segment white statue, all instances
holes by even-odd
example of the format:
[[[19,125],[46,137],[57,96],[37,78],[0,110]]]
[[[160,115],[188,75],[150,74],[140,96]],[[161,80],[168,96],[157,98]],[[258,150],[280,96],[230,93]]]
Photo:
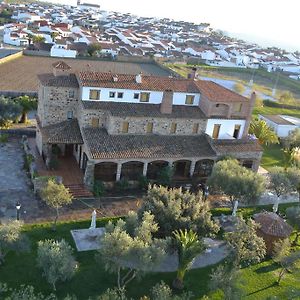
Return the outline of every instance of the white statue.
[[[96,227],[96,210],[93,210],[92,215],[91,224],[89,229],[95,229]]]
[[[277,196],[273,206],[273,213],[277,213],[279,204],[279,199]]]
[[[237,210],[239,202],[237,200],[234,202],[234,206],[232,214],[233,217],[236,217]]]

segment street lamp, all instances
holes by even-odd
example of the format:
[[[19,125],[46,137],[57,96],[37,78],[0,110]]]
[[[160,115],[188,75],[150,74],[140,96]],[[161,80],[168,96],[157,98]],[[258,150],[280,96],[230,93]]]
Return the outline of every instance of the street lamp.
[[[17,220],[21,219],[20,218],[20,213],[21,205],[18,201],[15,206],[17,211]]]

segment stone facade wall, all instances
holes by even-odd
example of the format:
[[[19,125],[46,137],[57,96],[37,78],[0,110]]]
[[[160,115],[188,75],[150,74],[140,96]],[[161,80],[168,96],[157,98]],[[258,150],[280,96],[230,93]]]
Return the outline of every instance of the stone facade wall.
[[[73,118],[77,118],[78,98],[78,88],[58,87],[41,87],[39,90],[39,95],[38,116],[41,121],[43,127],[48,125],[57,123],[62,121],[67,120],[67,112],[72,110],[73,114]]]
[[[80,114],[79,119],[80,126],[85,127],[91,127],[92,125],[92,119],[95,118],[99,119],[99,127],[106,127],[107,121],[107,112],[99,110],[81,110],[79,114]]]
[[[146,134],[147,124],[151,122],[153,123],[153,134],[170,135],[171,126],[172,122],[177,124],[176,133],[174,134],[183,135],[189,135],[193,134],[193,128],[194,124],[199,124],[198,133],[205,132],[207,120],[205,119],[187,119],[165,118],[157,118],[143,117],[139,118],[129,117],[124,118],[110,117],[107,123],[107,129],[110,134],[122,134],[122,130],[123,122],[129,122],[128,134]]]

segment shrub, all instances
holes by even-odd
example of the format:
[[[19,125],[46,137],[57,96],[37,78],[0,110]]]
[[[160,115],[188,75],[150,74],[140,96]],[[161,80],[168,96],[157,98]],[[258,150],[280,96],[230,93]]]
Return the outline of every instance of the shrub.
[[[48,166],[50,170],[57,170],[59,165],[59,162],[56,156],[52,156],[49,162]]]
[[[99,198],[99,197],[103,196],[103,195],[105,191],[105,187],[102,181],[98,180],[95,180],[93,187],[93,190],[94,196]]]
[[[165,166],[167,167],[163,167],[158,174],[157,180],[157,184],[164,186],[169,186],[171,184],[172,178],[174,171],[170,166]]]
[[[0,134],[0,143],[7,143],[8,141],[9,135],[7,134]]]
[[[149,185],[149,181],[146,176],[143,176],[143,175],[139,177],[138,180],[138,184],[139,188],[144,190],[147,189],[148,185]]]
[[[116,182],[116,189],[119,191],[124,191],[128,189],[129,188],[129,184],[128,180],[123,178],[124,179],[120,179],[122,180]]]

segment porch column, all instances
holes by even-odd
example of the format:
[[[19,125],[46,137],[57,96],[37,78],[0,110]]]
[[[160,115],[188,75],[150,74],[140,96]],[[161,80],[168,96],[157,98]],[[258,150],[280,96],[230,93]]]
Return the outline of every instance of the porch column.
[[[121,175],[122,163],[117,163],[117,170],[116,177],[116,181],[120,181]]]
[[[144,162],[143,167],[143,176],[145,176],[146,178],[147,174],[148,162]]]
[[[197,161],[191,161],[189,174],[191,178],[193,175],[195,170],[196,162]]]
[[[93,187],[94,181],[94,173],[95,165],[93,161],[88,160],[87,163],[84,176],[84,184],[90,189],[94,188]]]

